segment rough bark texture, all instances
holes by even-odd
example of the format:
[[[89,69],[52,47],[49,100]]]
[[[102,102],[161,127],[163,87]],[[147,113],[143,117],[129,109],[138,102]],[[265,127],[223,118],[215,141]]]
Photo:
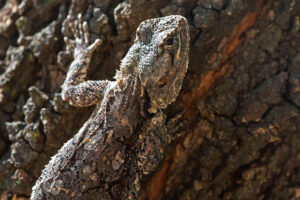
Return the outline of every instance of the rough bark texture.
[[[189,21],[191,34],[190,65],[181,93],[175,102],[165,110],[170,126],[179,127],[173,131],[183,135],[170,146],[157,172],[149,175],[142,188],[143,199],[300,199],[300,21],[300,2],[296,0],[155,0],[148,1],[84,0],[65,1],[61,0],[44,1],[23,0],[0,0],[0,180],[0,191],[9,196],[17,195],[25,198],[29,196],[31,188],[44,166],[63,144],[76,133],[89,116],[93,108],[77,109],[62,101],[60,96],[61,86],[67,69],[72,57],[64,53],[65,46],[63,40],[63,36],[70,36],[70,31],[65,27],[67,13],[83,13],[84,19],[88,21],[92,37],[103,39],[103,44],[94,55],[89,72],[89,79],[111,79],[135,37],[135,31],[140,22],[146,19],[174,14],[184,15]],[[179,123],[172,124],[172,119],[184,111]]]

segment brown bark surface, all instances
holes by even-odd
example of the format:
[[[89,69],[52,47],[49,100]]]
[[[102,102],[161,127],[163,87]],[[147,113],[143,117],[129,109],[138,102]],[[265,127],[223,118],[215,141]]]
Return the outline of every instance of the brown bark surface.
[[[149,175],[143,184],[142,193],[143,199],[285,199],[300,199],[300,2],[296,0],[147,0],[140,1],[94,0],[75,0],[71,1],[55,0],[48,1],[26,0],[0,0],[0,191],[4,199],[17,197],[28,198],[32,187],[44,166],[63,144],[76,133],[92,112],[93,108],[83,109],[74,108],[62,101],[60,96],[61,86],[72,57],[63,53],[65,48],[63,37],[70,36],[66,26],[66,16],[70,13],[83,13],[84,19],[88,21],[91,37],[103,39],[103,45],[95,52],[89,71],[89,80],[112,79],[121,60],[134,41],[136,29],[140,22],[146,19],[174,14],[184,15],[189,21],[191,33],[190,64],[181,92],[176,101],[164,111],[167,115],[167,119],[175,134],[182,134],[166,151],[165,159],[155,173]],[[176,123],[171,122],[180,113],[184,113]]]

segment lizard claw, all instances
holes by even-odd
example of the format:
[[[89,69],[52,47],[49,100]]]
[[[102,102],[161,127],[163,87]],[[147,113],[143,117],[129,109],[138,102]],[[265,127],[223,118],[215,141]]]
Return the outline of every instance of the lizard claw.
[[[73,22],[70,15],[67,17],[68,24],[71,30],[75,37],[76,38],[80,37],[79,36],[75,27],[75,23]]]
[[[71,20],[71,16],[67,16],[68,24],[75,38],[75,42],[76,44],[75,48],[75,52],[82,51],[87,51],[87,53],[92,53],[98,46],[102,44],[102,40],[99,39],[95,40],[89,47],[89,40],[88,23],[85,21],[83,21],[83,18],[81,13],[80,12],[77,16],[77,20]],[[64,40],[69,50],[70,49],[74,49],[74,45],[73,44],[69,39],[70,38],[65,37]]]
[[[94,50],[95,51],[96,48],[102,44],[102,40],[101,39],[97,39],[92,43],[94,44],[91,44],[88,48],[88,50],[91,54]]]
[[[77,17],[77,21],[78,25],[77,29],[79,37],[82,39],[83,39],[83,31],[82,24],[83,22],[82,15],[80,12]]]
[[[64,37],[64,42],[66,43],[68,51],[69,50],[70,50],[74,48],[74,44],[72,44],[68,37]]]
[[[81,41],[82,39],[82,43],[84,43],[87,47],[89,44],[89,38],[88,27],[88,23],[82,19],[82,15],[80,12],[77,17],[78,19],[78,30]]]
[[[89,38],[88,25],[86,21],[84,21],[83,23],[83,27],[82,31],[83,29],[83,34],[85,42],[88,44],[89,44]]]

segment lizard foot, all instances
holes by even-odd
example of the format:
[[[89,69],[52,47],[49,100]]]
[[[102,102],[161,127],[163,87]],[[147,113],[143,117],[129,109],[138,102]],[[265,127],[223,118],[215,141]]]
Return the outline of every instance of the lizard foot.
[[[98,46],[102,44],[102,40],[100,39],[96,39],[90,46],[89,43],[89,39],[88,24],[85,20],[83,23],[82,14],[80,14],[82,13],[78,14],[77,20],[73,21],[71,20],[71,16],[68,16],[68,24],[75,37],[75,41],[71,41],[68,37],[64,37],[64,40],[66,44],[69,51],[75,50],[74,51],[74,57],[76,58],[78,55],[83,54],[87,56],[91,56],[92,54]]]

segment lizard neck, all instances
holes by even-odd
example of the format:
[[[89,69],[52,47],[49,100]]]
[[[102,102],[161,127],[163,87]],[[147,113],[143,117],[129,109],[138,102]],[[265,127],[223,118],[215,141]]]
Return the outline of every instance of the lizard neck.
[[[129,76],[131,75],[136,76],[138,75],[138,69],[140,58],[139,54],[140,52],[140,48],[141,48],[139,44],[135,43],[129,50],[126,55],[122,60],[120,66],[120,70],[116,75],[116,79]]]
[[[139,79],[138,71],[136,67],[136,63],[132,62],[128,63],[128,61],[125,65],[123,62],[121,66],[119,71],[118,69],[114,78],[118,83],[120,87],[121,82],[122,83],[128,82],[130,79],[134,79],[138,78]],[[139,82],[140,84],[140,81]]]

